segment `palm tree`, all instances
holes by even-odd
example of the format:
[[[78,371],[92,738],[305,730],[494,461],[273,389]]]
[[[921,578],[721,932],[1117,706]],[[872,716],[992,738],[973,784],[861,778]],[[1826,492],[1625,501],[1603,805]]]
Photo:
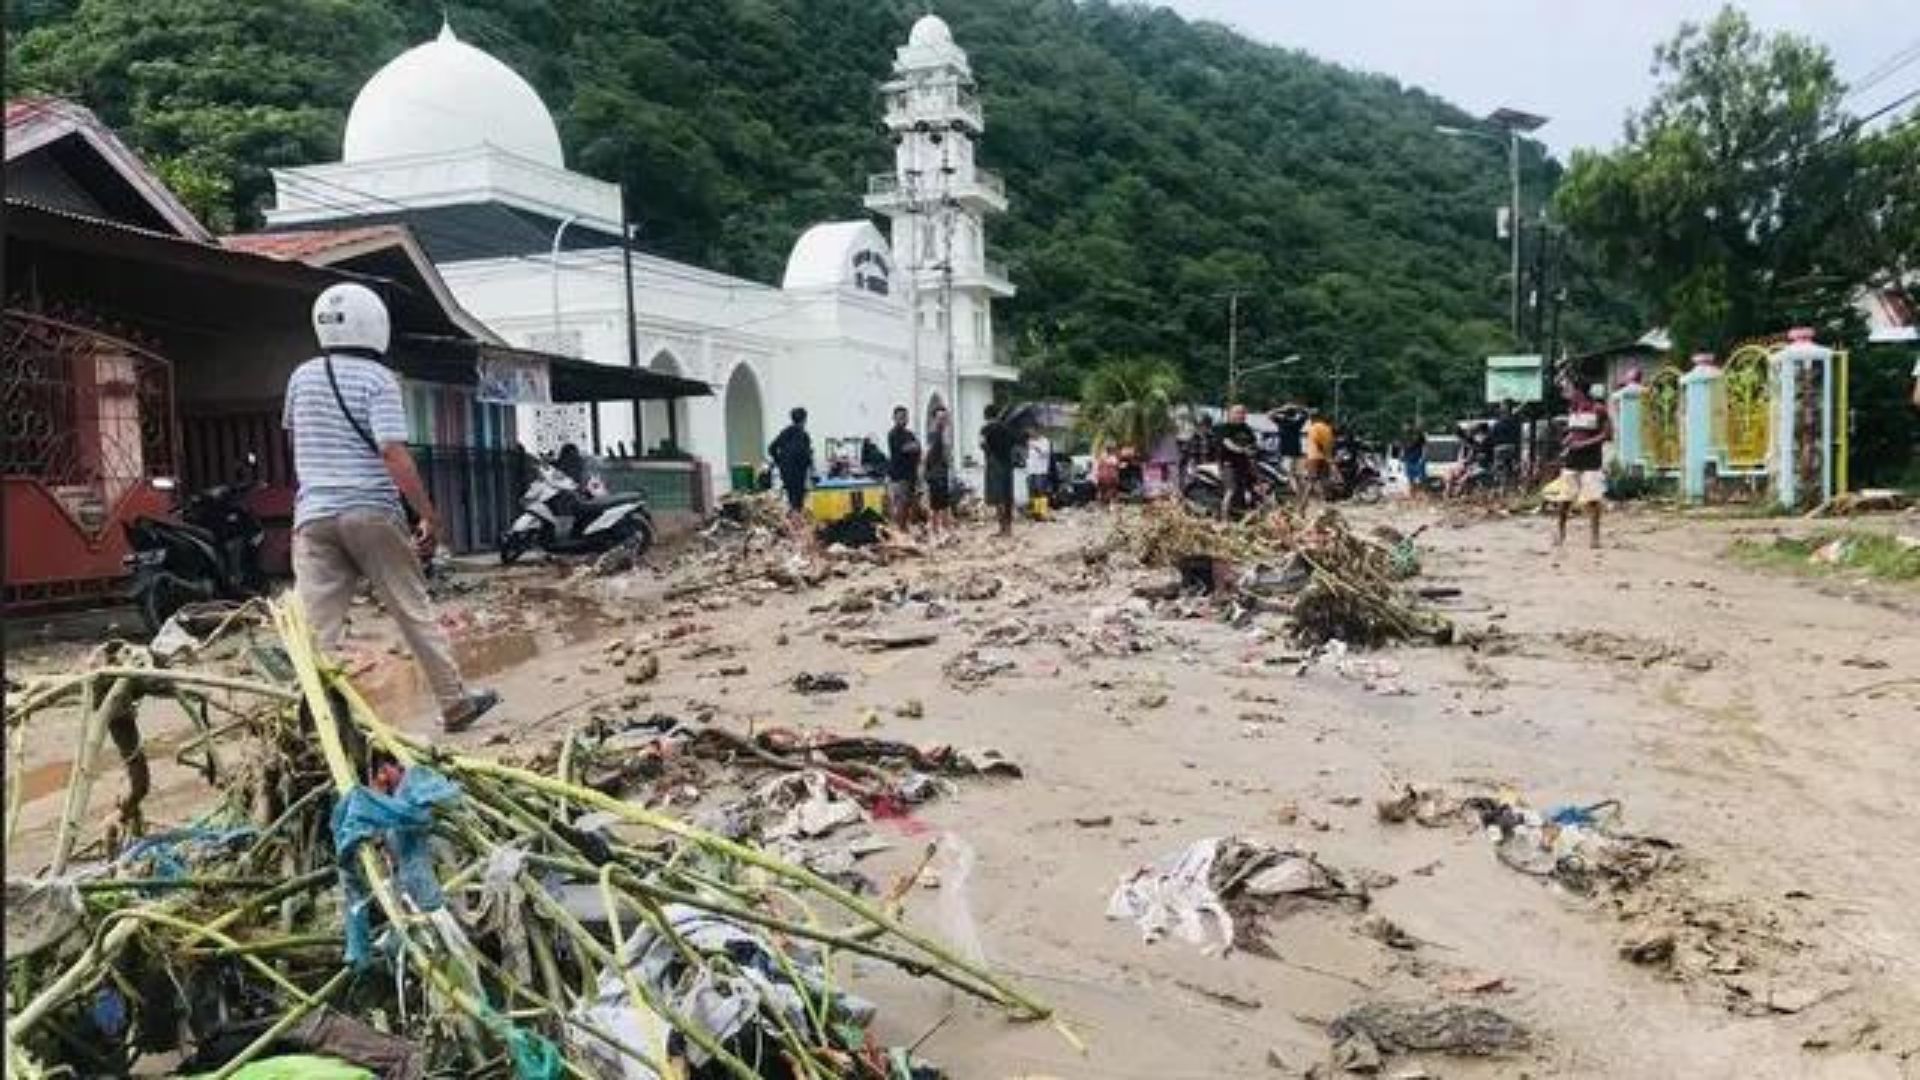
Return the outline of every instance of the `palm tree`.
[[[1087,374],[1082,383],[1079,422],[1092,438],[1096,452],[1109,445],[1130,446],[1146,452],[1174,428],[1173,412],[1183,394],[1183,381],[1179,370],[1166,360],[1150,358],[1132,358],[1107,361]]]

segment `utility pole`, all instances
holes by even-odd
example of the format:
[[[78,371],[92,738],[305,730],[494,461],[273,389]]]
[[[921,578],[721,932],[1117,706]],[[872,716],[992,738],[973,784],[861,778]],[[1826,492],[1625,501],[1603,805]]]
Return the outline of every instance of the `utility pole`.
[[[1537,130],[1548,122],[1547,118],[1504,106],[1486,117],[1484,122],[1505,132],[1508,155],[1509,188],[1508,220],[1510,256],[1510,331],[1519,348],[1521,329],[1521,200],[1520,177],[1520,136]],[[1481,129],[1467,129],[1438,124],[1435,129],[1441,135],[1498,141],[1498,136]]]
[[[1345,382],[1358,377],[1357,373],[1348,372],[1344,358],[1335,358],[1332,368],[1325,376],[1332,384],[1334,401],[1333,410],[1335,423],[1338,427],[1343,422],[1342,401],[1342,389]]]
[[[1521,207],[1519,155],[1519,127],[1508,125],[1509,147],[1510,194],[1509,212],[1511,295],[1511,332],[1517,344],[1520,337],[1521,311],[1521,287],[1520,272],[1521,250]]]
[[[1239,374],[1237,358],[1238,336],[1238,319],[1239,301],[1244,294],[1237,289],[1226,294],[1229,304],[1228,369],[1227,400],[1221,403],[1223,407],[1230,408],[1237,401],[1239,394]]]

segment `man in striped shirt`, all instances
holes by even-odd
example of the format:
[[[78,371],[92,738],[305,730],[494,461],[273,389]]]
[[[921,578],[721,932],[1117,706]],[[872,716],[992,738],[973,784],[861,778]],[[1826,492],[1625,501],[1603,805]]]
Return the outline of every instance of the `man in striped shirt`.
[[[462,731],[499,700],[491,691],[468,692],[455,663],[447,636],[433,616],[418,551],[432,548],[438,518],[407,448],[407,424],[398,381],[383,363],[391,329],[385,306],[371,290],[355,283],[330,287],[314,305],[314,325],[324,354],[304,362],[292,375],[286,392],[283,423],[292,436],[298,490],[295,506],[293,559],[297,591],[324,649],[337,647],[355,590],[363,580],[397,623],[436,697],[444,731]],[[412,538],[407,535],[401,508],[403,496],[419,520]]]

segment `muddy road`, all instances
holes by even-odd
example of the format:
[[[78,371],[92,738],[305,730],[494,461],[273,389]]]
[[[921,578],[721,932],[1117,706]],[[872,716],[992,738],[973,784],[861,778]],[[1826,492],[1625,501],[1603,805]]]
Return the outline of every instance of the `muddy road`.
[[[960,1077],[1296,1077],[1329,1058],[1328,1021],[1362,1002],[1458,1003],[1492,1008],[1525,1026],[1530,1045],[1490,1059],[1395,1054],[1381,1075],[1468,1077],[1920,1077],[1920,747],[1920,593],[1763,574],[1723,556],[1733,535],[1771,526],[1642,514],[1613,518],[1607,549],[1553,551],[1544,519],[1443,520],[1430,509],[1389,508],[1368,515],[1423,534],[1424,584],[1460,590],[1445,606],[1476,644],[1384,650],[1347,665],[1303,662],[1283,637],[1205,617],[1149,619],[1123,656],[1061,643],[1094,639],[1147,574],[1121,570],[1096,583],[1081,571],[1080,548],[1106,526],[1096,514],[1023,529],[1010,549],[976,536],[928,561],[865,569],[816,590],[662,600],[674,582],[641,574],[582,598],[533,568],[444,604],[466,661],[506,695],[506,707],[456,742],[505,753],[553,739],[595,708],[699,716],[737,727],[816,726],[1002,751],[1026,770],[1019,782],[969,785],[878,831],[898,833],[895,848],[862,865],[879,882],[914,862],[926,840],[951,835],[972,853],[972,869],[911,893],[910,920],[964,938],[1053,1004],[1087,1048],[1084,1056],[1047,1025],[1012,1026],[935,984],[850,968],[861,991],[882,1003],[880,1035],[905,1044],[934,1029],[921,1051]],[[1287,905],[1261,920],[1266,950],[1207,955],[1176,937],[1146,945],[1132,922],[1105,917],[1120,876],[1211,836],[1291,844],[1373,884],[1369,911],[1316,902]],[[1619,800],[1623,828],[1675,844],[1675,867],[1644,889],[1615,898],[1585,898],[1505,864],[1474,824],[1383,824],[1374,803],[1409,787],[1514,794],[1539,807]],[[813,610],[852,588],[933,574],[999,577],[995,596],[936,609]],[[51,836],[73,732],[55,717],[30,740],[23,830],[29,849]],[[363,684],[393,718],[428,712],[411,663],[366,640]],[[609,635],[659,637],[659,680],[633,688],[603,654]],[[947,669],[956,655],[995,634],[1012,668],[964,685]],[[844,635],[909,630],[938,635],[931,646],[870,654],[846,649]],[[149,819],[197,798],[192,777],[161,769]],[[800,672],[845,674],[846,693],[799,696],[790,685]],[[1620,949],[1666,936],[1675,960],[1636,964]],[[166,746],[178,717],[143,716],[150,745]],[[116,794],[110,768],[95,805]],[[1380,917],[1403,934],[1381,941]]]

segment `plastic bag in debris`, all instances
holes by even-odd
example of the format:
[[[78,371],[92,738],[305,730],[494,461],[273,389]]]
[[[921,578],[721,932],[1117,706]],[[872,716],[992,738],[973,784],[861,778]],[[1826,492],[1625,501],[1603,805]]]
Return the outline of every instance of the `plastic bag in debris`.
[[[702,1028],[750,1061],[777,1044],[776,1015],[795,1029],[808,1029],[807,999],[829,1002],[829,1021],[865,1027],[876,1013],[874,1004],[836,989],[821,967],[816,953],[794,942],[787,945],[784,967],[778,953],[756,932],[724,918],[681,904],[663,908],[673,939],[646,922],[635,928],[620,953],[628,972],[671,1010]],[[635,1007],[620,971],[603,971],[592,996],[574,1014],[590,1023],[595,1016],[611,1021],[624,1045],[657,1061],[680,1055],[698,1069],[710,1060],[705,1051],[676,1032],[660,1033],[660,1020]],[[581,1049],[612,1070],[600,1074],[629,1080],[655,1080],[654,1074],[595,1040],[580,1042]],[[673,937],[704,957],[725,957],[731,962],[726,971],[688,965]],[[791,980],[796,975],[805,985],[797,989]],[[658,1053],[664,1043],[669,1054]]]
[[[949,833],[939,837],[936,853],[929,866],[940,881],[936,905],[942,937],[957,954],[976,965],[986,965],[986,956],[968,898],[970,881],[976,859],[974,849],[957,835]]]
[[[82,926],[87,911],[75,882],[69,879],[47,880],[9,879],[5,885],[5,955],[9,962],[23,959],[59,943]]]
[[[376,1080],[376,1075],[367,1069],[332,1058],[312,1055],[286,1055],[250,1062],[231,1074],[232,1080]]]
[[[243,843],[251,843],[258,831],[250,826],[223,828],[204,826],[188,826],[141,839],[128,846],[115,861],[116,867],[129,868],[144,862],[150,863],[154,876],[161,879],[176,879],[189,875],[191,861],[204,856],[221,854]]]
[[[386,846],[395,864],[395,879],[403,894],[423,912],[439,911],[445,903],[434,870],[429,841],[433,807],[459,797],[459,787],[431,768],[417,765],[408,769],[392,796],[359,785],[336,804],[331,823],[345,904],[346,960],[358,969],[371,962],[371,907],[373,899],[359,867],[356,850],[364,842],[377,839]]]
[[[761,785],[752,795],[752,800],[773,809],[787,807],[785,817],[764,835],[770,840],[792,837],[813,838],[827,835],[845,826],[866,821],[866,814],[857,801],[839,795],[830,784],[825,773],[819,770],[780,775]]]
[[[1110,898],[1107,910],[1108,919],[1133,919],[1147,944],[1155,943],[1172,930],[1189,943],[1201,946],[1203,953],[1229,953],[1234,941],[1234,921],[1209,883],[1221,842],[1217,837],[1196,841],[1181,851],[1140,869],[1123,879]]]

